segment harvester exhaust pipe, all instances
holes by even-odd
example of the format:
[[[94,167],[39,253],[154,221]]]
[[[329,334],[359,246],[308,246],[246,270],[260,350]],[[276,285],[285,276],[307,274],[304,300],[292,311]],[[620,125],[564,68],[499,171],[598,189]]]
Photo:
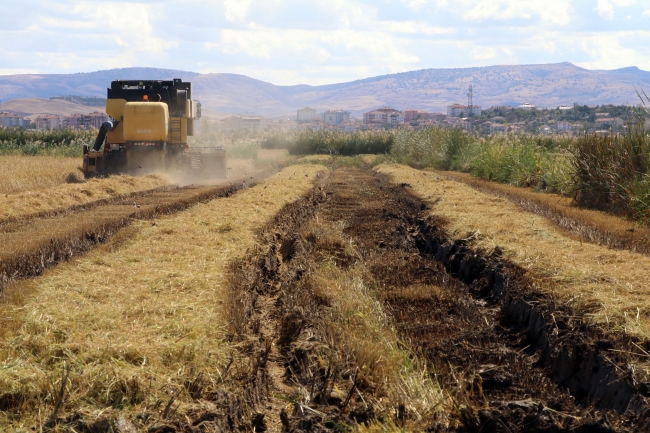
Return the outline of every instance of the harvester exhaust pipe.
[[[114,123],[110,121],[105,121],[102,125],[99,130],[99,132],[95,141],[93,148],[94,151],[100,151],[101,147],[105,140],[107,133],[111,131],[116,127],[118,122]]]

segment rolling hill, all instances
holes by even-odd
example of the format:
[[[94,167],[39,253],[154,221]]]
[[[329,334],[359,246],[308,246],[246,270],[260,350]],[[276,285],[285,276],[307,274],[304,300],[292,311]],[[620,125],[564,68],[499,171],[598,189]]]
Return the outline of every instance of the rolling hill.
[[[24,117],[28,116],[46,114],[56,114],[66,116],[74,114],[87,114],[96,111],[105,111],[100,107],[93,107],[74,103],[57,99],[27,98],[19,98],[0,103],[1,110],[10,111]]]
[[[222,113],[276,116],[292,113],[298,108],[309,106],[321,110],[332,108],[346,109],[357,115],[374,108],[387,105],[402,109],[409,108],[437,111],[443,111],[448,104],[465,102],[468,85],[473,83],[475,103],[482,106],[522,104],[526,101],[541,107],[550,107],[577,102],[581,104],[635,104],[639,102],[636,89],[650,90],[650,72],[631,67],[614,70],[588,70],[567,62],[555,64],[533,65],[511,65],[450,69],[428,69],[381,76],[344,83],[318,86],[303,85],[279,86],[242,75],[221,73],[200,74],[185,71],[151,68],[127,68],[87,73],[46,75],[0,75],[0,101],[18,98],[45,98],[62,95],[105,96],[105,89],[113,79],[152,79],[181,78],[194,82],[194,97],[200,100],[205,108]]]

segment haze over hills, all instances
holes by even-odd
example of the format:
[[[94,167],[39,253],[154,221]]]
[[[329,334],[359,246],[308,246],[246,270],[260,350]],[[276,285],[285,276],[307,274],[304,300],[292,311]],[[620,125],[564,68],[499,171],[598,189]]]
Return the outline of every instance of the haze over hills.
[[[639,100],[635,89],[650,91],[650,72],[631,67],[614,70],[588,70],[566,62],[557,64],[497,66],[453,69],[429,69],[381,76],[345,83],[317,86],[302,85],[290,86],[278,86],[242,75],[221,73],[200,74],[191,72],[152,68],[128,68],[77,74],[36,75],[30,74],[0,76],[0,100],[5,101],[16,98],[45,98],[63,95],[98,96],[105,97],[106,88],[113,79],[156,79],[181,78],[194,82],[194,99],[199,99],[205,108],[221,113],[275,116],[294,113],[296,109],[308,106],[321,110],[333,108],[347,109],[355,115],[387,104],[397,109],[413,108],[432,111],[444,111],[446,106],[452,103],[465,103],[468,85],[473,83],[475,104],[487,107],[494,105],[516,105],[527,102],[543,107],[553,107],[564,104],[637,104]]]
[[[93,107],[70,102],[58,99],[26,98],[20,98],[0,103],[0,109],[3,111],[10,111],[24,117],[46,114],[56,114],[64,116],[75,114],[87,114],[94,111],[104,111],[103,107]]]

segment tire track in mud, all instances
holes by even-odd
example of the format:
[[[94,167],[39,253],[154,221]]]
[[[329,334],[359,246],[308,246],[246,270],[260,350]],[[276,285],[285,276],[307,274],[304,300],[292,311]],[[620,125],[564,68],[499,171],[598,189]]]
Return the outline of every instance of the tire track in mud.
[[[344,221],[344,233],[353,239],[360,254],[359,262],[369,269],[379,296],[408,348],[422,354],[431,364],[435,379],[453,400],[452,424],[432,422],[427,431],[470,431],[493,432],[535,431],[556,432],[610,432],[647,431],[650,425],[647,385],[636,383],[628,372],[635,359],[629,353],[630,342],[603,334],[587,326],[566,307],[555,305],[533,289],[525,271],[502,259],[498,250],[489,252],[471,250],[468,239],[453,240],[444,232],[444,221],[425,218],[426,204],[409,193],[409,184],[395,185],[385,176],[358,169],[338,169],[319,184],[304,199],[287,206],[260,234],[260,245],[232,268],[230,309],[232,337],[242,354],[251,360],[251,370],[242,375],[247,403],[252,408],[242,423],[259,431],[333,431],[355,422],[386,421],[388,415],[397,426],[407,424],[411,415],[400,406],[393,415],[377,414],[370,405],[373,390],[354,383],[353,368],[334,342],[328,341],[318,323],[326,313],[326,306],[312,295],[302,279],[318,253],[300,230],[316,215],[333,223]],[[322,363],[323,353],[338,353],[342,357],[334,367]],[[335,386],[343,391],[344,399],[336,398],[330,392]]]
[[[166,187],[95,202],[43,214],[34,215],[18,220],[0,224],[0,294],[6,284],[14,280],[38,276],[47,269],[95,247],[129,224],[131,220],[154,218],[184,210],[197,203],[229,195],[240,189],[255,184],[255,178],[249,176],[245,179],[231,179],[228,185],[192,185],[180,188]],[[255,176],[261,178],[268,174]]]

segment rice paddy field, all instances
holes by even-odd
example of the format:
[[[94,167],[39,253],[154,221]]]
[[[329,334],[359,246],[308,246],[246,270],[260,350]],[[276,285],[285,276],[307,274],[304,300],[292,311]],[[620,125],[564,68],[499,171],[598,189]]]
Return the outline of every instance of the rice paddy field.
[[[456,171],[458,165],[412,164],[393,153],[405,139],[384,132],[378,139],[361,134],[346,138],[352,156],[298,155],[296,149],[251,149],[241,144],[241,158],[232,158],[227,181],[181,186],[165,176],[116,176],[88,181],[77,175],[76,160],[45,155],[7,155],[0,158],[0,242],[0,431],[115,432],[329,431],[582,432],[641,432],[650,430],[650,312],[647,276],[650,232],[637,218],[579,206],[581,198],[487,181]],[[331,136],[313,136],[310,146],[336,148]],[[357,151],[371,145],[392,147],[388,154]],[[445,138],[460,144],[464,136]]]

